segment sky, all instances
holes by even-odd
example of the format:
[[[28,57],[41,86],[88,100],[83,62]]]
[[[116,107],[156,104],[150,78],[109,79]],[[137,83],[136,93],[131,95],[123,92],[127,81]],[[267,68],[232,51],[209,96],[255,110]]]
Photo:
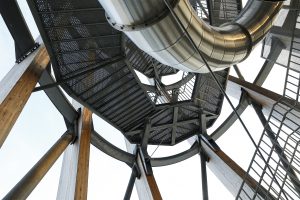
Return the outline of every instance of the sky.
[[[47,97],[44,92],[35,92],[31,96],[20,116],[0,151],[0,199],[4,196],[26,173],[44,154],[66,130],[63,118],[55,108]],[[110,157],[96,149],[91,144],[88,199],[122,199],[127,186],[131,171],[127,165]],[[197,155],[187,160],[170,166],[155,168],[153,169],[156,180],[163,198],[175,200],[186,199],[201,199],[201,188],[200,159]],[[254,149],[238,121],[217,142],[222,150],[246,170]],[[55,199],[58,185],[62,156],[61,156],[32,193],[28,199]],[[4,76],[14,65],[14,43],[1,17],[0,18],[0,81]],[[94,126],[96,131],[109,141],[120,148],[126,150],[123,135],[98,117],[93,114]],[[255,78],[264,60],[260,58],[260,47],[257,47],[258,50],[254,51],[246,61],[239,65],[242,73],[245,77],[247,81],[252,82]],[[209,195],[211,200],[217,200],[222,199],[229,200],[234,198],[224,187],[214,175],[208,169],[208,181]],[[242,118],[250,132],[257,141],[262,132],[262,127],[252,108],[248,107]],[[283,89],[284,76],[278,76],[279,73],[283,74],[283,68],[276,65],[263,86],[281,94]],[[153,156],[155,157],[173,155],[191,147],[188,142],[182,142],[172,147],[159,147]],[[39,34],[25,1],[19,0],[20,7],[34,38],[37,38]],[[225,100],[221,115],[213,127],[207,131],[210,133],[232,112]],[[157,146],[150,146],[148,151],[150,156]],[[131,199],[138,199],[135,188]],[[233,103],[237,105],[238,99],[232,99]],[[235,75],[233,68],[230,74]]]

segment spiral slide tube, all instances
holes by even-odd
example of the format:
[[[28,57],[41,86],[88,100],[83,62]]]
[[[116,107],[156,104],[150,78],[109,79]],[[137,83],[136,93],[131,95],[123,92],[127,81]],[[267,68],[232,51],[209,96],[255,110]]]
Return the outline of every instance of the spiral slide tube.
[[[109,23],[117,29],[122,31],[141,49],[162,63],[184,71],[200,73],[208,73],[207,69],[204,65],[203,61],[191,44],[186,35],[182,31],[174,18],[162,0],[99,0],[106,12]],[[246,6],[233,22],[224,24],[219,27],[214,27],[209,25],[198,17],[196,13],[191,6],[188,0],[169,0],[172,6],[174,11],[181,21],[213,71],[220,70],[242,61],[247,58],[254,46],[262,40],[271,27],[274,20],[282,5],[282,2],[269,2],[254,0],[249,0]]]

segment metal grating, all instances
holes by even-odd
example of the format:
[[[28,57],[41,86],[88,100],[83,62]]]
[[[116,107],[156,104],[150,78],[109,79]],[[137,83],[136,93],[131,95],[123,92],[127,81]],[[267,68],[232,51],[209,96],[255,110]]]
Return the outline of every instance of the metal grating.
[[[154,68],[156,68],[157,72],[160,76],[175,74],[179,71],[178,70],[169,66],[163,64],[159,62],[141,50],[130,40],[126,37],[125,42],[125,53],[128,60],[132,67],[142,73],[149,78],[154,78],[155,76],[155,72]]]
[[[300,41],[295,38],[295,30],[300,28],[300,16],[299,10],[295,9],[290,11],[294,12],[295,18],[294,28],[291,42],[290,53],[288,60],[286,79],[283,96],[287,99],[282,99],[278,102],[274,104],[267,123],[258,144],[258,148],[255,152],[247,172],[247,176],[253,177],[258,183],[257,188],[248,188],[244,181],[236,198],[237,199],[269,199],[292,200],[296,200],[300,199],[300,126],[299,122],[300,118],[299,102],[300,72],[299,74],[300,66]]]
[[[164,94],[164,90],[160,88],[148,90],[147,92],[152,101],[157,105],[169,103],[173,102],[190,101],[194,92],[196,77],[195,75],[190,76],[191,74],[187,72],[183,72],[181,80],[188,79],[187,81],[179,86],[173,86],[175,87],[169,86],[165,87],[164,89],[167,94]]]
[[[295,18],[295,23],[291,42],[289,58],[288,62],[286,79],[285,83],[284,92],[284,96],[292,99],[299,103],[300,99],[300,92],[299,94],[300,86],[300,38],[295,35],[296,30],[300,30],[300,11],[298,10],[292,10],[289,12],[294,12]]]
[[[210,1],[209,6],[208,4],[209,11],[211,14],[211,23],[216,26],[218,26],[224,23],[229,22],[235,19],[237,15],[238,15],[242,8],[242,2],[239,0],[207,0]]]
[[[57,81],[62,82],[62,86],[66,92],[123,133],[132,143],[140,143],[146,119],[151,117],[153,129],[150,133],[149,144],[173,145],[196,134],[199,130],[199,124],[198,120],[201,112],[205,112],[212,116],[207,123],[207,128],[213,124],[221,109],[223,98],[219,90],[208,74],[189,74],[185,73],[181,82],[172,86],[165,86],[168,94],[175,99],[168,102],[163,102],[156,106],[147,93],[147,89],[141,82],[135,72],[136,69],[151,78],[177,73],[178,71],[168,66],[163,65],[137,48],[123,33],[112,28],[105,19],[105,12],[97,0],[87,0],[83,1],[73,0],[64,1],[60,0],[27,0],[49,53]],[[216,73],[225,88],[228,70],[217,72]],[[202,99],[202,102],[194,99]]]
[[[269,119],[258,144],[258,150],[262,153],[264,158],[261,157],[257,149],[251,162],[247,174],[252,177],[259,183],[257,187],[250,190],[246,186],[244,182],[242,185],[240,191],[236,199],[269,199],[292,200],[300,199],[300,183],[299,179],[300,171],[300,128],[299,124],[300,118],[300,114],[299,110],[296,110],[283,102],[279,102],[274,105]],[[266,190],[259,190],[262,188]],[[263,193],[260,191],[266,191]]]
[[[192,6],[197,13],[198,16],[202,19],[206,21],[210,20],[209,19],[209,14],[207,5],[207,1],[205,0],[190,0],[190,2]]]
[[[224,23],[234,20],[241,10],[242,8],[242,2],[239,0],[190,0],[190,2],[194,9],[197,13],[199,17],[215,26],[219,26]]]

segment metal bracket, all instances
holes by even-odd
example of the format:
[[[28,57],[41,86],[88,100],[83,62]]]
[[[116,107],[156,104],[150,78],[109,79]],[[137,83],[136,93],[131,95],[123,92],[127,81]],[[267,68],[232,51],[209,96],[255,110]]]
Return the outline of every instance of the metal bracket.
[[[209,157],[202,147],[200,143],[198,144],[200,144],[200,148],[199,155],[202,157],[203,156],[206,162],[209,162]]]
[[[141,175],[141,172],[136,162],[135,162],[132,167],[133,172],[134,172],[137,179],[140,179]]]
[[[138,153],[141,159],[144,170],[147,176],[148,175],[152,175],[153,173],[152,169],[150,156],[149,156],[147,152],[145,152],[142,148],[138,147],[137,146],[138,150],[137,148],[137,155]]]
[[[241,96],[239,100],[239,104],[242,104],[243,102],[243,100],[245,100],[247,104],[247,105],[251,105],[252,100],[253,100],[249,95],[247,91],[243,88],[241,88]]]
[[[208,145],[215,151],[221,150],[220,149],[220,148],[217,144],[210,136],[206,135],[199,135],[198,139],[200,144],[200,140],[202,140]]]
[[[248,104],[248,105],[252,105],[254,104],[260,108],[261,110],[263,107],[263,106],[250,96],[249,95],[247,91],[245,89],[241,88],[242,94],[241,98],[240,99],[241,102],[243,97],[244,98]]]
[[[82,110],[80,109],[82,108],[78,108],[77,112],[78,114],[78,118],[76,120],[75,119],[72,127],[73,131],[72,129],[74,136],[74,138],[71,142],[72,145],[76,142],[79,136],[78,123],[79,119],[81,115]]]
[[[37,48],[41,45],[39,43],[35,43],[33,47],[34,48],[32,48],[26,53],[17,59],[16,62],[17,63],[19,64],[20,63],[24,60],[27,58],[25,57],[27,57],[37,49],[39,49]]]

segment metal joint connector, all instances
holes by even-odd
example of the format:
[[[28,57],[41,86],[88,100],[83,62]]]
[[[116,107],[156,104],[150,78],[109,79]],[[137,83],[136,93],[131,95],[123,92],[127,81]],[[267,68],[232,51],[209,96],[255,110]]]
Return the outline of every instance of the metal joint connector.
[[[39,43],[35,43],[33,47],[26,53],[17,59],[16,62],[17,63],[19,64],[20,63],[24,60],[32,53],[37,49],[39,49],[37,48],[41,45]]]

